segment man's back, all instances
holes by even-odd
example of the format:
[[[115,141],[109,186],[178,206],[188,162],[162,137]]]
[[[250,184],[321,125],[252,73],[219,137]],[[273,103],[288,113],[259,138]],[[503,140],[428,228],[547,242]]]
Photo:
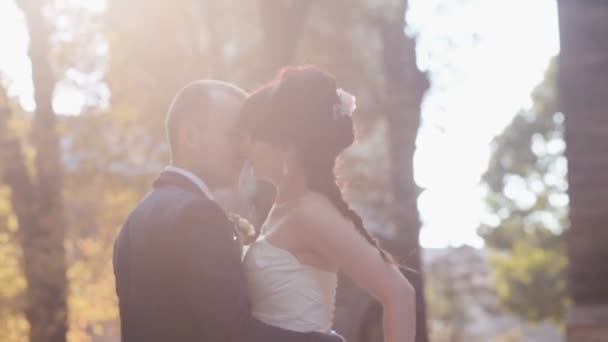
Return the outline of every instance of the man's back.
[[[124,225],[116,242],[115,251],[115,267],[117,291],[120,303],[123,341],[187,341],[197,339],[203,334],[201,325],[196,323],[190,309],[189,300],[182,286],[183,276],[183,261],[184,235],[180,230],[190,227],[179,227],[184,224],[182,218],[183,212],[193,201],[202,199],[204,196],[177,186],[158,186],[135,208]]]

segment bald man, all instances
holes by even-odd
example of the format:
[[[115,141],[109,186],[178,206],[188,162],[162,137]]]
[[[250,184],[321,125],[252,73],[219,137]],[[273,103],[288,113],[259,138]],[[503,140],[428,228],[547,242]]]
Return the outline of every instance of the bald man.
[[[114,268],[121,320],[122,342],[162,342],[197,341],[224,342],[239,341],[260,342],[338,342],[343,340],[339,336],[308,333],[296,333],[267,325],[251,317],[240,252],[241,246],[234,228],[223,211],[214,201],[212,193],[213,189],[230,187],[237,181],[244,162],[239,146],[242,138],[235,128],[240,108],[247,94],[237,86],[218,81],[203,80],[191,83],[178,92],[169,109],[166,122],[167,137],[171,152],[171,164],[163,171],[155,182],[152,190],[130,214],[115,242],[114,257]]]

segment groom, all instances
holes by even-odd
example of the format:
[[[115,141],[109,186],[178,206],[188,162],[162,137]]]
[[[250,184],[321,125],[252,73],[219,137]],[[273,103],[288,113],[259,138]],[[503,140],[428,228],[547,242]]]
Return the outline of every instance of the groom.
[[[130,214],[115,243],[114,268],[120,313],[122,342],[178,342],[183,341],[242,342],[341,342],[340,336],[293,332],[266,325],[251,316],[240,254],[240,244],[233,226],[222,209],[214,202],[211,190],[232,185],[237,180],[244,158],[239,149],[242,139],[235,127],[241,105],[247,94],[235,86],[218,81],[204,80],[191,83],[177,94],[168,112],[166,124],[167,135],[173,162],[163,171],[155,182],[152,190]]]

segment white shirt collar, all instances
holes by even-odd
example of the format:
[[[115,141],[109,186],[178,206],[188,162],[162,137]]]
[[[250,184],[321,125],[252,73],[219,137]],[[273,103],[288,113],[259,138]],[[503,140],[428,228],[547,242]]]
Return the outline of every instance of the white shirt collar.
[[[164,171],[174,172],[180,174],[188,179],[197,185],[200,190],[210,199],[214,199],[211,192],[202,179],[197,176],[188,170],[171,165],[166,167]]]

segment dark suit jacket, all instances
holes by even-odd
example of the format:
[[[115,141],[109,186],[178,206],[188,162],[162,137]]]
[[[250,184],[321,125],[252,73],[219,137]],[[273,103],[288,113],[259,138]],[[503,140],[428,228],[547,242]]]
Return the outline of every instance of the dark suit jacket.
[[[115,243],[114,258],[114,268],[120,312],[122,340],[126,342],[154,342],[203,341],[224,342],[237,341],[264,342],[275,341],[314,342],[320,341],[335,342],[342,341],[338,336],[296,333],[266,325],[252,318],[250,310],[240,255],[240,244],[233,226],[221,208],[211,200],[191,181],[178,173],[164,171],[154,184],[154,188],[130,214]]]

